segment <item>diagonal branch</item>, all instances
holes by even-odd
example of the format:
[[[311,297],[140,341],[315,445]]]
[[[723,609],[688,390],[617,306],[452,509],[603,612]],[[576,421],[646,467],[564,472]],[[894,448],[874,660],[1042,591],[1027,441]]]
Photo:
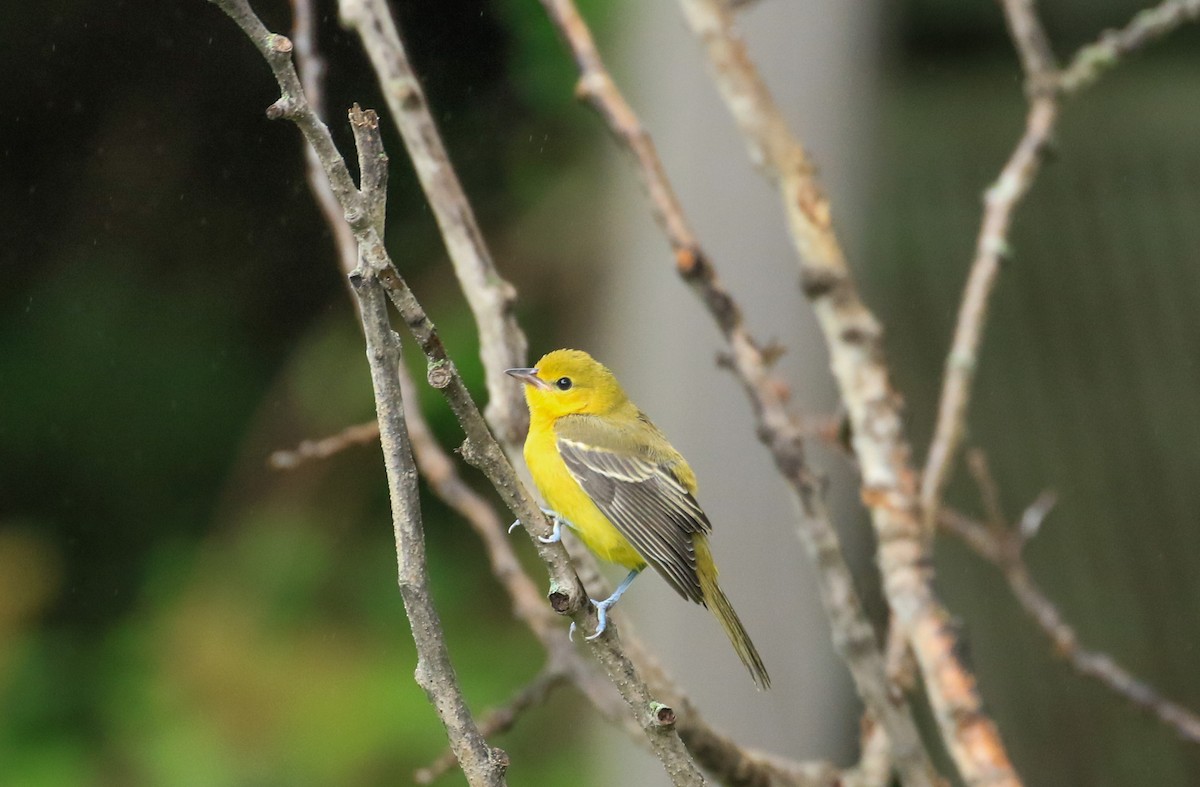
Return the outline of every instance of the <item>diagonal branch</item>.
[[[959,308],[954,335],[946,363],[935,429],[922,475],[921,498],[926,527],[932,532],[944,491],[954,471],[956,455],[966,433],[966,418],[978,357],[990,305],[990,298],[1004,260],[1011,254],[1008,237],[1014,212],[1036,179],[1058,120],[1057,65],[1033,0],[1001,0],[1006,23],[1023,67],[1030,104],[1024,132],[997,179],[984,195],[984,214],[973,260]]]
[[[525,365],[528,343],[514,316],[516,291],[498,272],[440,136],[421,87],[410,64],[396,27],[384,0],[340,0],[339,9],[342,21],[356,30],[378,76],[384,96],[437,221],[459,282],[477,322],[488,393],[487,421],[505,445],[517,445],[523,440],[529,419],[524,401],[502,370]]]
[[[435,439],[417,405],[418,395],[406,367],[401,363],[398,373],[409,436],[417,468],[435,494],[465,519],[482,539],[495,577],[508,592],[517,618],[526,623],[548,654],[548,660],[574,684],[609,722],[623,725],[635,739],[642,737],[640,728],[633,724],[619,695],[590,662],[573,649],[556,624],[557,616],[544,602],[536,586],[517,559],[502,522],[492,504],[462,480],[452,460]],[[369,114],[356,111],[351,116],[356,133],[366,200],[375,207],[372,211],[377,232],[382,229],[385,197],[386,157],[378,145],[378,135],[358,133],[375,123]],[[306,461],[326,458],[350,446],[379,440],[379,421],[350,426],[335,435],[318,440],[304,440],[296,449],[275,451],[268,460],[276,469],[290,469]],[[311,32],[310,0],[296,0],[296,27],[305,42],[296,41],[296,55],[302,74],[310,70],[319,76],[305,79],[307,89],[321,90],[320,69],[308,61],[322,62]],[[339,226],[352,238],[350,247],[337,243],[340,266],[347,275],[357,266],[357,243],[339,208],[333,211],[322,210],[336,237],[340,237]],[[316,156],[312,157],[317,166],[307,168],[309,186],[318,202],[331,201],[337,204]]]
[[[1173,31],[1185,23],[1200,21],[1200,0],[1166,0],[1156,6],[1136,14],[1124,28],[1104,32],[1096,42],[1080,48],[1060,75],[1059,88],[1069,96],[1090,85],[1104,73],[1122,61],[1125,57]]]
[[[992,293],[1003,263],[1010,253],[1008,238],[1014,212],[1037,176],[1057,122],[1059,109],[1057,99],[1051,94],[1043,94],[1034,100],[1029,109],[1024,133],[997,179],[985,194],[983,223],[977,241],[975,255],[959,309],[953,341],[946,362],[935,430],[922,477],[921,498],[927,526],[933,522],[954,466],[954,459],[965,435],[967,410]]]
[[[417,471],[403,402],[416,400],[414,390],[405,391],[401,377],[403,362],[399,337],[391,328],[386,302],[376,276],[367,272],[365,240],[359,240],[358,263],[348,277],[359,308],[375,395],[380,444],[383,449],[397,535],[401,591],[419,653],[416,678],[444,722],[455,758],[470,784],[503,784],[510,758],[503,750],[488,747],[484,733],[476,725],[455,678],[444,641],[443,629],[429,594],[417,483]],[[359,157],[361,193],[365,207],[367,224],[375,238],[383,236],[386,211],[387,158],[379,136],[377,115],[354,104],[349,116]],[[421,638],[432,642],[422,649]]]
[[[529,709],[545,702],[551,693],[568,680],[568,674],[560,669],[547,667],[505,703],[487,712],[480,722],[480,728],[483,734],[490,737],[511,730],[520,716]],[[413,778],[417,784],[428,785],[452,769],[459,763],[453,749],[445,752],[429,765],[415,772]]]
[[[891,386],[878,322],[861,299],[833,229],[830,206],[802,144],[790,133],[782,114],[734,30],[731,12],[722,0],[680,0],[688,23],[706,51],[716,85],[744,138],[752,159],[779,190],[791,237],[799,257],[803,290],[811,303],[830,354],[831,366],[853,430],[853,446],[863,478],[863,500],[868,506],[879,544],[878,561],[889,605],[916,656],[944,743],[964,780],[970,785],[1019,785],[996,726],[985,713],[973,675],[962,659],[959,639],[950,616],[934,592],[929,540],[922,528],[916,478],[902,417],[900,399]]]
[[[1001,0],[1007,26],[1017,51],[1026,79],[1026,91],[1031,96],[1036,96],[1044,92],[1055,92],[1057,76],[1057,64],[1050,42],[1036,11],[1036,0]]]
[[[292,40],[297,67],[304,90],[318,119],[324,120],[326,113],[324,97],[324,76],[328,66],[316,45],[314,0],[292,0],[293,14]],[[344,275],[348,275],[357,262],[357,243],[351,229],[345,220],[341,206],[329,186],[323,173],[321,160],[314,147],[305,144],[306,178],[321,213],[333,236],[338,259]]]
[[[732,349],[726,360],[750,397],[758,421],[760,437],[772,452],[778,467],[792,487],[801,513],[798,532],[816,567],[822,600],[833,631],[835,645],[848,666],[861,699],[880,720],[891,740],[898,770],[905,785],[934,784],[934,772],[906,702],[896,699],[888,683],[882,653],[863,608],[824,501],[820,480],[806,467],[800,424],[787,406],[787,386],[770,371],[771,355],[748,333],[740,306],[724,287],[686,219],[651,138],[611,78],[587,26],[572,0],[541,0],[581,75],[575,92],[598,112],[616,139],[630,153],[653,212],[675,254],[678,272],[707,306]]]
[[[282,449],[274,451],[268,458],[268,465],[277,470],[291,470],[308,461],[328,458],[354,445],[363,445],[377,441],[379,436],[379,426],[377,420],[349,426],[337,433],[317,440],[309,439],[302,440],[294,449]]]
[[[949,508],[944,508],[939,515],[939,527],[957,536],[980,556],[1000,569],[1018,602],[1053,644],[1055,654],[1063,658],[1080,674],[1093,679],[1172,729],[1185,741],[1200,744],[1200,716],[1166,697],[1123,667],[1108,654],[1083,647],[1075,630],[1066,622],[1061,613],[1032,577],[1024,560],[1022,548],[1028,539],[1020,529],[998,532],[987,524],[975,521]]]

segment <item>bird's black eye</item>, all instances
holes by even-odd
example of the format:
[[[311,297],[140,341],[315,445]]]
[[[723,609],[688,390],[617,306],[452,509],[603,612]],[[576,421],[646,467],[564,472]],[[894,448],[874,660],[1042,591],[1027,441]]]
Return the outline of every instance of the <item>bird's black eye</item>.
[[[555,383],[556,387],[563,391],[570,390],[573,384],[572,381],[569,377],[560,377]]]

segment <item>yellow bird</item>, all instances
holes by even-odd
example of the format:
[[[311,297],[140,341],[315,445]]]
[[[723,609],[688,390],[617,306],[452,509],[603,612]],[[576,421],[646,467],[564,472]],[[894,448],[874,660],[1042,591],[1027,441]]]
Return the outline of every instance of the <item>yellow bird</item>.
[[[712,610],[759,689],[769,688],[770,680],[763,662],[720,585],[707,538],[713,527],[696,500],[696,477],[684,458],[630,400],[611,371],[583,351],[559,349],[542,357],[534,368],[509,369],[506,373],[523,382],[532,421],[523,451],[534,481],[543,496],[555,529],[548,542],[561,540],[561,525],[570,526],[597,556],[631,570],[610,598],[595,601],[600,625],[590,640],[604,633],[608,612],[641,571],[650,564],[681,596]]]

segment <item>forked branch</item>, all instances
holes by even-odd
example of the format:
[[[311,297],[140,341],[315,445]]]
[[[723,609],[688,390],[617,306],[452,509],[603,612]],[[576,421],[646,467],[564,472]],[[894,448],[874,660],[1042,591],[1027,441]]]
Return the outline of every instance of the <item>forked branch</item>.
[[[950,350],[947,356],[935,430],[922,476],[921,498],[927,527],[932,528],[966,431],[967,416],[979,353],[987,322],[991,296],[1004,261],[1011,256],[1010,232],[1014,214],[1035,182],[1056,129],[1062,98],[1077,93],[1129,54],[1162,37],[1187,22],[1200,19],[1200,0],[1169,0],[1136,15],[1123,29],[1105,32],[1096,43],[1081,47],[1061,73],[1057,68],[1033,0],[1004,0],[1003,7],[1010,33],[1024,69],[1029,105],[1024,133],[997,178],[984,195],[984,211],[973,260],[961,300]]]

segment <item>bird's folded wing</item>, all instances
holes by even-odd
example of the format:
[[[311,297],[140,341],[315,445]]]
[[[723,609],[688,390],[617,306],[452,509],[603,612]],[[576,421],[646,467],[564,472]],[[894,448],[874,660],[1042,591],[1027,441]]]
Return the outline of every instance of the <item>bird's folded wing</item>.
[[[603,433],[608,427],[593,418],[582,428],[557,429],[557,444],[568,470],[600,510],[646,561],[651,565],[685,598],[703,604],[693,542],[693,533],[711,531],[711,525],[694,497],[673,470],[670,462],[655,461],[625,447],[621,439],[607,439]]]

